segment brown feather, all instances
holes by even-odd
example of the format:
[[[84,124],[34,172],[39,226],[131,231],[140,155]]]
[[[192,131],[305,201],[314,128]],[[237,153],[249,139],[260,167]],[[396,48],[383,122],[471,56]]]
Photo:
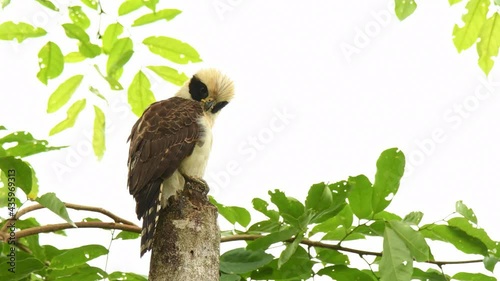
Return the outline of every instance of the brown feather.
[[[197,120],[204,114],[200,102],[177,97],[176,97],[154,103],[144,112],[142,116],[135,124],[129,137],[130,145],[128,164],[129,168],[128,183],[129,192],[137,201],[136,212],[139,218],[143,217],[149,208],[152,201],[159,194],[159,190],[149,190],[153,189],[159,189],[157,182],[171,176],[178,168],[183,159],[191,154],[196,144],[204,134]]]

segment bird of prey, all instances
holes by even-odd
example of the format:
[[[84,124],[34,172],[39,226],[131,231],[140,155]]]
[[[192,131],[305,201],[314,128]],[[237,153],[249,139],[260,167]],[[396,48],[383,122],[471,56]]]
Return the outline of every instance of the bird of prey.
[[[141,235],[141,256],[152,247],[152,241],[155,230],[160,208],[165,208],[169,197],[174,196],[179,191],[183,189],[186,177],[204,182],[202,178],[206,167],[212,144],[212,127],[217,116],[233,97],[234,93],[233,83],[226,75],[215,69],[203,69],[197,73],[181,87],[174,97],[151,104],[134,125],[129,136],[130,145],[128,163],[128,188],[130,193],[136,201],[136,213],[139,219],[143,218],[143,225]]]

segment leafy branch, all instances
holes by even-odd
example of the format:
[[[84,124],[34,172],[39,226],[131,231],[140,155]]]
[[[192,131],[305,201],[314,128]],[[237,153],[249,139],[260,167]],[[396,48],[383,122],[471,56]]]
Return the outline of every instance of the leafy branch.
[[[475,45],[478,56],[478,64],[482,71],[488,76],[494,65],[493,57],[497,57],[500,47],[500,14],[498,10],[500,1],[494,0],[467,0],[465,6],[466,11],[462,17],[462,23],[454,25],[452,33],[453,39],[453,43],[459,53],[470,48]],[[399,20],[404,20],[416,10],[417,6],[415,0],[395,0],[395,12]],[[448,0],[450,7],[457,4],[463,0]]]
[[[372,256],[381,257],[383,252],[377,252],[362,250],[346,247],[336,244],[332,244],[306,239],[301,239],[300,244],[306,245],[312,247],[316,247],[335,250],[356,254],[363,256]],[[221,243],[227,242],[238,241],[254,241],[258,239],[263,237],[262,235],[248,234],[240,234],[223,237],[221,239]],[[426,263],[440,265],[479,263],[483,262],[483,259],[476,259],[472,260],[452,261],[436,261],[430,260],[423,262]],[[295,239],[295,237],[278,242],[292,243]]]
[[[188,78],[185,74],[176,69],[178,65],[200,62],[201,58],[197,51],[190,45],[177,39],[158,34],[148,34],[143,30],[135,32],[134,27],[165,21],[171,21],[182,12],[176,9],[158,9],[159,1],[128,0],[123,2],[116,11],[103,10],[101,1],[82,0],[83,5],[56,3],[49,0],[37,1],[50,16],[64,16],[64,23],[53,28],[63,30],[66,36],[60,40],[73,42],[73,49],[60,48],[67,42],[47,41],[38,54],[39,71],[36,76],[41,83],[48,85],[53,80],[59,80],[63,76],[67,76],[49,96],[47,106],[47,113],[53,114],[60,113],[61,109],[66,108],[66,116],[50,130],[49,135],[55,135],[73,127],[83,111],[92,110],[94,115],[92,146],[98,159],[102,158],[106,149],[105,139],[106,117],[105,104],[109,106],[107,98],[114,91],[126,91],[127,99],[133,113],[139,115],[156,99],[151,89],[150,78],[155,76],[175,85],[182,85]],[[0,40],[23,42],[28,39],[40,40],[49,33],[58,32],[54,30],[46,30],[26,22],[5,21],[0,23]],[[141,79],[135,79],[128,86],[123,86],[121,79],[131,59],[141,64],[138,69],[132,70]],[[136,52],[138,42],[150,50],[150,56],[160,56],[167,60],[159,65],[142,65],[142,62],[147,60],[148,52]],[[126,22],[126,18],[141,10],[149,11],[136,18],[131,26],[124,26],[119,22]],[[118,18],[103,27],[103,16],[117,14]],[[81,66],[73,73],[68,73],[68,64],[76,64]],[[96,79],[87,73],[97,71],[103,80]],[[10,1],[3,1],[2,8],[7,10],[11,7]],[[142,68],[150,69],[149,73],[143,73]],[[98,34],[94,39],[88,34]],[[127,35],[123,34],[124,29],[128,30]],[[101,85],[108,83],[108,88]]]
[[[102,214],[112,219],[114,222],[87,221],[81,222],[74,222],[77,228],[92,228],[121,230],[141,234],[141,228],[128,220],[124,219],[105,209],[100,207],[88,206],[70,203],[63,203],[66,208],[83,211],[88,211]],[[312,247],[316,247],[341,251],[356,254],[363,256],[372,256],[381,257],[383,252],[376,252],[356,249],[342,246],[338,244],[332,244],[306,239],[301,239],[300,244],[306,245]],[[18,239],[42,233],[56,232],[62,230],[76,228],[69,223],[59,223],[27,228],[20,231],[16,232],[16,239]],[[20,209],[14,218],[8,219],[4,224],[0,230],[0,241],[7,242],[9,236],[6,230],[11,223],[17,221],[24,215],[30,212],[46,208],[46,207],[40,204],[37,204]],[[257,234],[238,234],[221,237],[221,243],[237,241],[254,241],[260,239],[265,236]],[[430,260],[424,262],[441,266],[443,265],[476,263],[483,262],[483,259],[477,259],[473,260],[453,261],[436,261]],[[291,238],[276,242],[292,243],[296,237]]]

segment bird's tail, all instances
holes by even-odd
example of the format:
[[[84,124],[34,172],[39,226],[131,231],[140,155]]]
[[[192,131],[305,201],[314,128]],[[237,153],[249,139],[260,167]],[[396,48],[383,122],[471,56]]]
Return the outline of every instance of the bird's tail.
[[[142,215],[143,225],[141,233],[141,241],[140,254],[141,258],[147,250],[151,250],[154,236],[158,220],[159,212],[161,208],[160,202],[161,194],[161,181],[156,181],[151,184],[145,192],[141,193],[138,201],[137,210],[138,215]]]
[[[159,213],[158,212],[159,207],[160,209],[160,204],[159,197],[152,202],[151,206],[148,210],[143,217],[143,225],[141,233],[141,240],[140,255],[142,258],[143,254],[152,248],[152,244],[158,218]]]

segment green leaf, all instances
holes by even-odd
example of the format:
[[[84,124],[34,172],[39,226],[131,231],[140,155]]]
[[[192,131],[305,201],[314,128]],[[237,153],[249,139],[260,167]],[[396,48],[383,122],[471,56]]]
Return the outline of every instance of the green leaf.
[[[476,42],[479,36],[484,23],[485,23],[489,5],[490,1],[488,0],[469,0],[466,6],[467,13],[463,15],[462,19],[464,23],[463,27],[459,27],[458,25],[455,25],[453,31],[453,41],[458,53],[469,48]]]
[[[222,273],[220,276],[220,277],[219,281],[239,281],[241,280],[241,276],[232,274],[226,274]]]
[[[87,245],[76,248],[67,249],[62,252],[62,254],[55,256],[51,261],[51,268],[58,269],[62,269],[84,264],[89,261],[98,257],[104,255],[108,253],[107,249],[101,245]]]
[[[322,223],[330,218],[335,216],[347,205],[346,200],[351,190],[350,184],[346,181],[340,181],[340,182],[329,184],[328,187],[332,193],[332,205],[327,209],[317,214],[309,221],[304,221],[307,223]]]
[[[209,197],[210,202],[217,207],[218,210],[221,215],[225,218],[232,224],[239,223],[242,227],[247,227],[251,220],[251,217],[249,212],[245,209],[240,207],[232,206],[225,206],[217,202],[213,197]]]
[[[133,113],[140,117],[147,107],[154,102],[155,102],[155,98],[153,93],[150,89],[151,84],[149,80],[141,70],[135,76],[133,80],[128,89],[128,102],[131,106]]]
[[[59,11],[59,10],[51,1],[47,0],[36,0],[37,2],[46,7],[54,11]]]
[[[402,218],[397,215],[396,214],[385,211],[383,211],[376,214],[375,214],[373,218],[377,220],[383,220],[387,221],[394,220],[399,221],[403,220]]]
[[[287,197],[281,190],[275,189],[275,191],[269,191],[268,193],[271,198],[271,202],[275,204],[278,208],[281,216],[287,215],[295,219],[297,219],[304,214],[304,206],[296,199],[291,197]]]
[[[145,39],[143,42],[149,49],[153,53],[161,56],[175,63],[182,64],[186,64],[190,62],[196,63],[202,61],[197,51],[192,47],[188,44],[173,38],[162,36],[153,36]]]
[[[281,268],[278,268],[278,260],[276,259],[272,261],[268,264],[252,272],[250,276],[252,280],[278,280],[282,281],[286,280],[290,281],[307,280],[313,275],[312,267],[315,263],[311,260],[308,254],[304,248],[300,247],[299,246],[288,262],[282,265]]]
[[[102,37],[102,45],[103,51],[105,54],[109,54],[115,43],[118,39],[118,36],[122,34],[123,32],[123,26],[119,23],[113,23],[108,26],[105,31]]]
[[[127,272],[114,272],[109,275],[108,276],[108,280],[111,281],[120,281],[124,280],[131,281],[146,281],[148,280],[146,276],[141,275],[133,273]]]
[[[136,10],[144,6],[144,4],[142,0],[127,0],[120,5],[118,12],[119,16],[121,16],[127,14]]]
[[[159,0],[142,0],[143,4],[147,7],[153,11],[156,11],[156,5],[158,4]]]
[[[96,45],[91,43],[88,34],[79,25],[67,23],[62,25],[64,29],[66,34],[70,38],[79,40],[79,52],[86,57],[91,58],[98,56],[101,52],[101,48]]]
[[[83,12],[81,6],[70,6],[72,7],[68,7],[69,12],[69,16],[72,22],[83,29],[87,29],[90,25],[90,21],[86,14]]]
[[[167,66],[147,66],[147,68],[151,70],[166,81],[178,86],[181,86],[189,79],[187,75],[172,68]]]
[[[471,273],[462,272],[455,274],[452,278],[452,279],[462,281],[496,281],[497,279],[493,277],[488,276],[480,273]]]
[[[0,139],[0,146],[9,143],[16,143],[16,145],[12,146],[5,150],[7,155],[11,156],[26,157],[35,154],[48,151],[61,149],[65,147],[54,147],[48,146],[48,142],[45,140],[38,140],[33,137],[30,133],[26,132],[15,132],[1,138]]]
[[[258,198],[254,198],[252,201],[252,202],[254,209],[260,212],[269,218],[274,221],[278,221],[279,219],[279,212],[278,212],[274,210],[269,210],[268,207],[269,204],[265,201],[262,199]]]
[[[326,233],[326,235],[321,238],[321,240],[346,241],[365,239],[364,235],[358,232],[353,232],[354,228],[355,227],[347,227],[341,226]]]
[[[53,127],[49,133],[50,137],[51,136],[64,130],[73,127],[79,114],[85,107],[86,103],[86,99],[82,99],[77,101],[67,110],[67,115],[66,119],[62,121]]]
[[[322,262],[324,264],[346,265],[349,264],[349,260],[348,256],[343,254],[336,250],[326,248],[316,247],[315,248],[315,252],[317,253],[316,258]]]
[[[136,239],[140,237],[140,233],[131,232],[127,231],[122,231],[116,235],[117,236],[112,239],[115,240],[120,239],[125,240]]]
[[[252,225],[248,228],[247,233],[260,233],[258,234],[264,233],[268,233],[275,232],[279,231],[280,228],[282,228],[282,224],[280,222],[272,220],[264,220],[266,221],[261,221],[256,223]]]
[[[53,269],[51,268],[47,275],[47,280],[70,281],[76,280],[81,281],[87,281],[104,280],[107,274],[106,272],[99,268],[90,266],[84,263],[73,267],[69,267],[62,269]]]
[[[416,2],[413,0],[395,0],[395,12],[399,20],[401,21],[405,19],[409,16],[416,10],[417,6]]]
[[[33,170],[30,165],[26,162],[8,155],[7,157],[0,157],[0,168],[6,175],[10,175],[14,180],[15,186],[19,187],[28,196],[32,192],[33,182]]]
[[[134,53],[133,48],[133,43],[131,39],[127,37],[127,38],[118,39],[113,45],[108,57],[107,66],[107,76],[112,77],[119,80],[119,74],[123,70],[123,66],[127,63],[133,54]]]
[[[411,228],[410,225],[404,222],[394,221],[389,221],[388,223],[391,228],[399,237],[405,244],[410,251],[411,255],[416,259],[414,260],[421,262],[429,261],[430,249],[428,245],[425,240],[424,236],[420,233]]]
[[[332,231],[336,229],[342,225],[345,229],[349,229],[352,225],[353,221],[353,213],[349,205],[346,205],[338,214],[315,226],[310,232],[311,236],[319,232],[327,233]]]
[[[299,232],[300,231],[296,228],[291,227],[283,229],[277,232],[274,232],[266,236],[264,236],[253,241],[248,243],[247,248],[249,250],[255,250],[266,249],[271,245],[278,242],[284,241],[291,238]]]
[[[486,269],[493,273],[494,271],[494,269],[499,260],[499,259],[493,256],[486,256],[483,261],[483,263]]]
[[[11,40],[16,39],[20,43],[24,41],[25,39],[30,38],[38,37],[46,35],[47,33],[43,28],[35,27],[29,24],[22,22],[16,24],[11,21],[7,21],[0,24],[0,40]]]
[[[417,279],[415,280],[426,281],[448,281],[451,279],[447,276],[445,277],[442,272],[433,269],[429,269],[425,272],[421,270],[418,268],[414,268],[412,276],[412,280]]]
[[[455,246],[459,250],[465,253],[470,254],[479,254],[485,256],[488,254],[487,246],[483,242],[477,238],[471,236],[462,230],[456,227],[443,225],[436,225],[432,224],[421,227],[420,231],[424,236],[433,240],[437,240],[449,243]]]
[[[372,203],[374,214],[384,210],[389,205],[392,200],[392,197],[397,193],[402,175],[403,176],[405,164],[405,157],[403,153],[396,148],[393,148],[383,151],[377,162],[377,170],[373,187],[373,192]]]
[[[372,185],[368,178],[364,175],[360,175],[355,177],[349,177],[348,181],[352,188],[348,198],[351,208],[353,212],[357,217],[361,219],[365,219],[370,218],[373,212],[372,209],[372,196],[373,190]]]
[[[36,201],[62,218],[74,227],[77,227],[74,223],[70,218],[65,205],[64,204],[60,199],[56,197],[55,193],[47,193],[36,199]]]
[[[107,77],[103,75],[99,68],[97,64],[94,64],[94,68],[96,69],[100,76],[104,78],[108,83],[109,84],[111,89],[114,90],[121,90],[123,89],[122,85],[118,82],[118,80],[112,77]]]
[[[88,217],[83,219],[82,218],[82,222],[101,222],[103,221],[97,218],[92,218]]]
[[[43,263],[37,259],[32,257],[22,258],[24,259],[18,258],[15,262],[15,273],[10,272],[9,269],[11,266],[9,263],[9,258],[4,256],[0,257],[0,280],[27,280],[25,278],[29,277],[32,273],[36,273],[45,267]]]
[[[325,267],[318,271],[317,275],[323,276],[325,275],[330,277],[335,280],[358,281],[373,281],[374,279],[369,275],[358,269],[350,268],[345,265],[335,265],[333,266]],[[397,281],[396,279],[392,281]]]
[[[392,228],[386,227],[384,232],[383,253],[379,266],[380,274],[380,281],[403,281],[411,279],[413,268],[413,260],[410,252],[405,243],[400,237]]]
[[[448,225],[455,227],[463,231],[469,235],[478,239],[486,245],[488,249],[493,250],[496,246],[496,242],[493,241],[488,235],[485,231],[484,229],[480,228],[475,225],[473,226],[468,219],[464,218],[457,217],[448,220]]]
[[[64,56],[64,62],[69,63],[75,63],[83,61],[87,58],[84,56],[79,52],[71,52]]]
[[[70,99],[83,80],[83,75],[76,75],[69,78],[65,81],[61,83],[57,89],[52,93],[48,100],[47,113],[51,113],[55,112],[65,105]]]
[[[308,193],[305,203],[305,208],[313,210],[318,213],[323,211],[327,209],[331,206],[333,202],[332,193],[328,187],[323,183],[319,183],[311,186]]]
[[[94,94],[98,97],[105,101],[109,106],[108,100],[100,93],[98,89],[91,86],[89,86],[89,91]]]
[[[423,213],[421,212],[412,212],[408,214],[407,214],[403,220],[404,221],[410,224],[417,225],[418,225],[423,217]]]
[[[231,274],[240,274],[250,272],[263,266],[267,264],[273,260],[273,255],[268,254],[261,250],[257,251],[254,251],[242,248],[238,248],[229,251],[221,255],[220,260],[220,271]]]
[[[304,233],[300,232],[295,238],[292,243],[288,243],[288,244],[285,249],[286,250],[283,250],[278,260],[278,269],[279,269],[286,263],[287,263],[296,251],[299,246],[299,244],[302,240],[304,237]]]
[[[38,54],[39,62],[39,66],[40,70],[37,74],[38,79],[43,83],[47,85],[48,79],[52,79],[58,77],[62,72],[64,68],[64,60],[63,55],[58,45],[50,41],[42,47]]]
[[[138,26],[148,24],[159,20],[163,20],[169,21],[171,20],[181,13],[181,11],[176,9],[165,9],[158,11],[155,13],[150,13],[142,16],[135,20],[132,26]]]
[[[0,2],[2,6],[2,8],[4,8],[8,5],[9,5],[11,0],[0,0]]]
[[[105,116],[103,112],[98,106],[94,105],[95,114],[93,134],[92,144],[95,155],[97,156],[99,160],[101,160],[104,154],[106,148],[105,145]]]
[[[448,1],[450,5],[450,6],[458,3],[462,1],[463,0],[448,0]]]
[[[146,281],[148,280],[146,276],[141,275],[133,273],[127,272],[114,272],[108,275],[108,277],[109,281],[124,281],[122,280],[131,281]]]
[[[487,20],[483,26],[479,35],[480,40],[477,44],[477,50],[479,57],[478,63],[481,68],[486,75],[488,75],[494,64],[492,57],[496,57],[498,54],[500,46],[500,15],[497,11]]]
[[[80,1],[88,7],[92,9],[97,10],[98,6],[98,1],[96,0],[82,0]]]
[[[463,217],[476,224],[477,224],[477,218],[475,214],[472,209],[468,208],[461,200],[456,202],[456,212],[463,216]]]

